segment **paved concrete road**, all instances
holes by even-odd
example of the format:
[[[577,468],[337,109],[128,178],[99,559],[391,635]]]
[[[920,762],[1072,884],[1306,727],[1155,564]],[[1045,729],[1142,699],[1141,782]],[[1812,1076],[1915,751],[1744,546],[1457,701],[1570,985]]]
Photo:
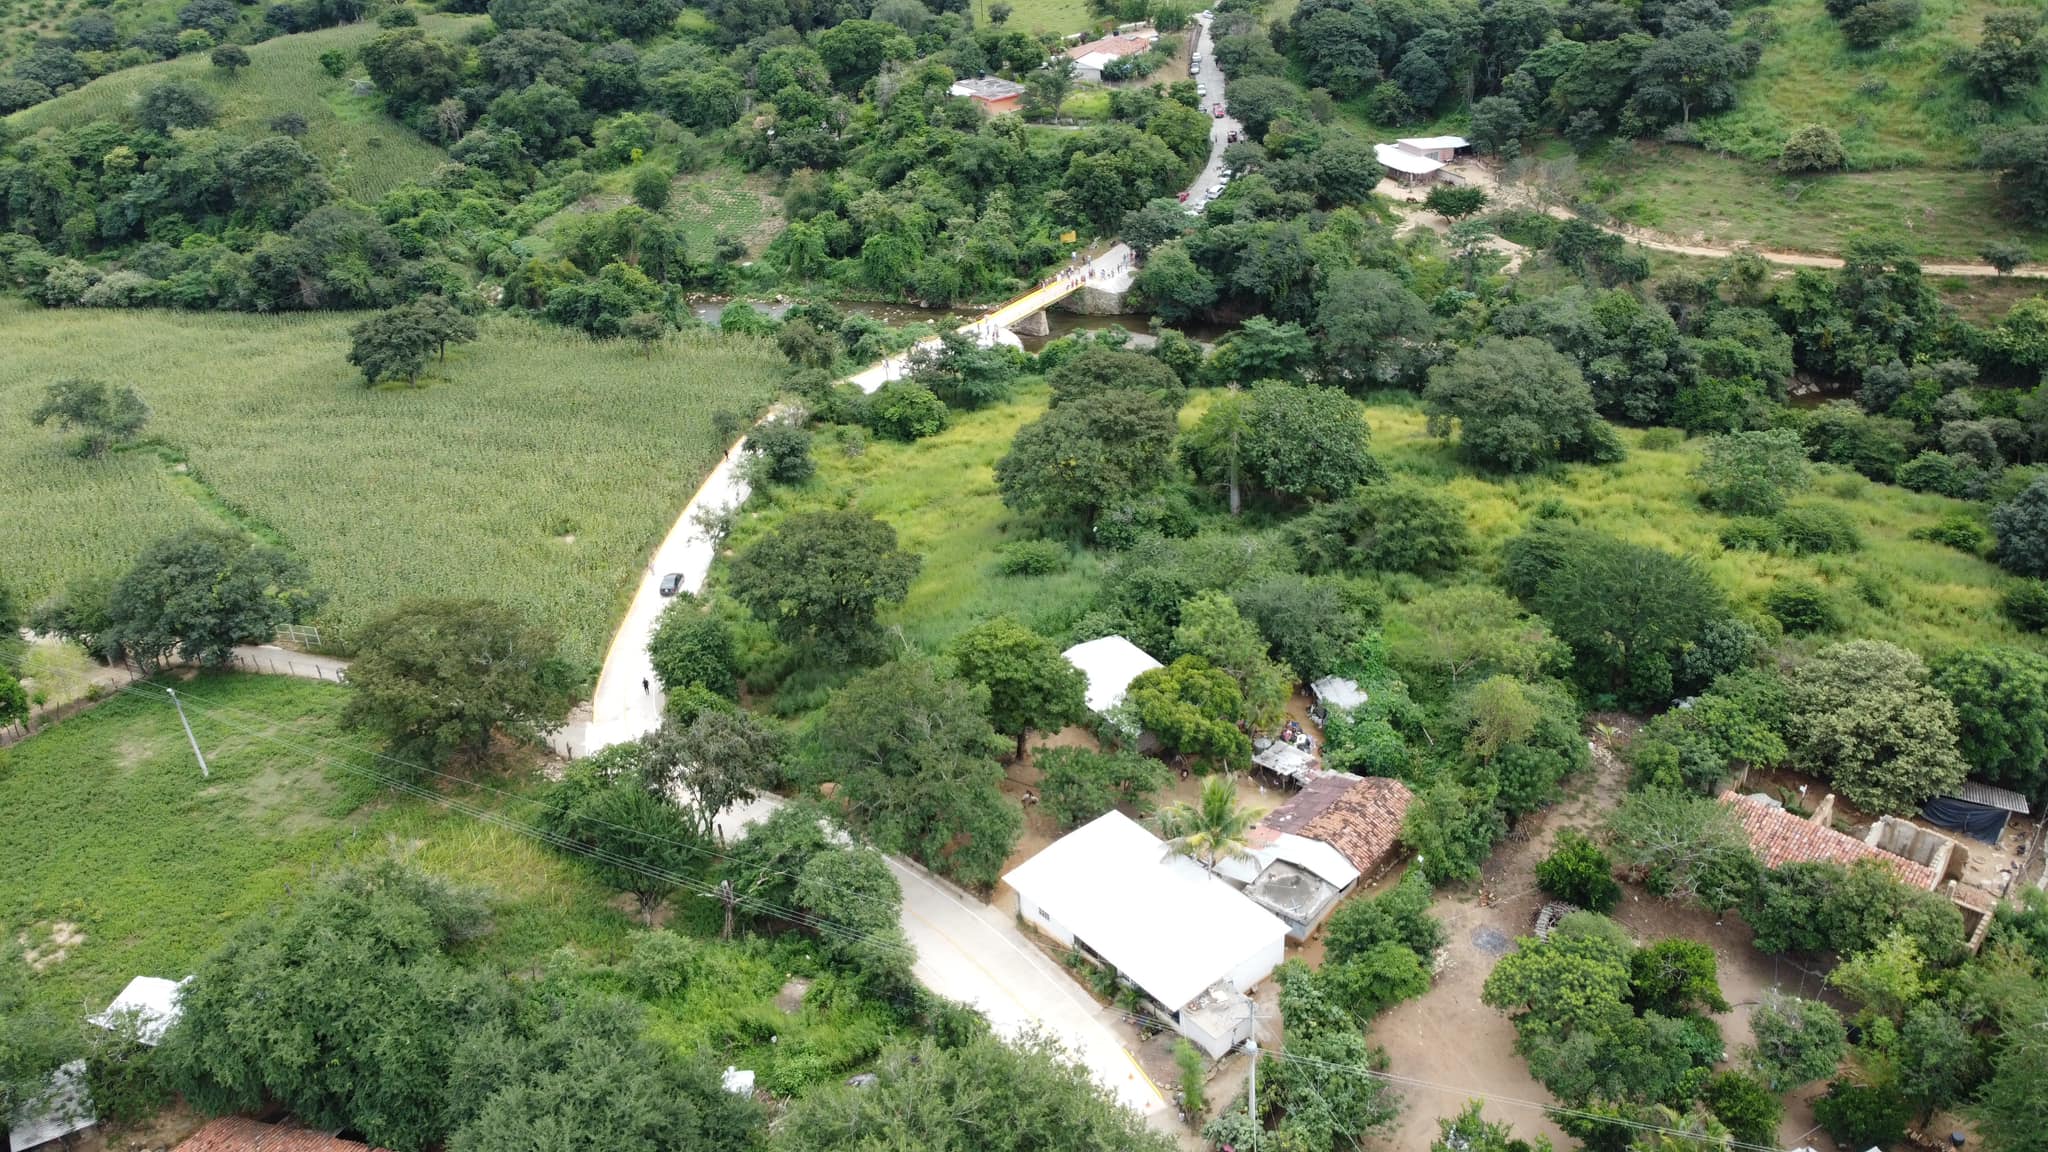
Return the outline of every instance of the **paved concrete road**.
[[[1204,57],[1193,78],[1208,91],[1201,99],[1201,108],[1205,116],[1210,115],[1214,104],[1226,104],[1226,117],[1211,120],[1211,147],[1209,160],[1200,174],[1189,188],[1188,204],[1207,199],[1207,190],[1217,183],[1223,172],[1222,156],[1230,131],[1243,131],[1240,122],[1227,114],[1226,79],[1213,58],[1214,38],[1209,34],[1210,20],[1199,15],[1194,26],[1196,30],[1193,51]]]
[[[1070,977],[1025,938],[1013,923],[998,911],[963,894],[919,868],[892,857],[888,861],[905,894],[902,926],[918,956],[912,970],[920,982],[939,995],[971,1005],[983,1013],[998,1034],[1010,1038],[1035,1025],[1059,1039],[1120,1101],[1163,1130],[1177,1130],[1169,1104],[1127,1050],[1107,1011],[1086,996]]]

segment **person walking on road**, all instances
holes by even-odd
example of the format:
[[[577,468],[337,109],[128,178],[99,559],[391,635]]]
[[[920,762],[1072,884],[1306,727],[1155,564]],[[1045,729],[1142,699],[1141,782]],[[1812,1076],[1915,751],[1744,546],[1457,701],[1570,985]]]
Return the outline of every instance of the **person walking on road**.
[[[648,679],[642,678],[643,693],[651,693],[651,688]]]

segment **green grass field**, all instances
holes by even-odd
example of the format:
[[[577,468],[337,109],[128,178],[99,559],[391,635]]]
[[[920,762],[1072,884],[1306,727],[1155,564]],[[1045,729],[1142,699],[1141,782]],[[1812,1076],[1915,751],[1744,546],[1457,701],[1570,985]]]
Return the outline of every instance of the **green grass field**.
[[[1800,501],[1839,507],[1860,527],[1866,547],[1855,555],[1794,558],[1724,550],[1717,539],[1725,518],[1700,508],[1690,474],[1700,457],[1698,440],[1670,450],[1636,450],[1618,467],[1571,466],[1538,476],[1511,479],[1480,474],[1458,461],[1454,449],[1427,433],[1421,408],[1406,397],[1381,396],[1366,407],[1374,451],[1388,467],[1443,488],[1460,503],[1481,546],[1478,570],[1489,568],[1498,545],[1521,529],[1546,501],[1555,500],[1585,524],[1627,539],[1699,558],[1734,601],[1754,607],[1777,578],[1795,576],[1816,580],[1835,594],[1847,621],[1846,634],[1891,639],[1929,655],[1974,642],[2040,646],[2008,625],[1995,607],[2003,578],[1990,562],[1908,536],[1967,506],[1956,500],[1917,494],[1828,468],[1816,469],[1816,484]],[[1067,573],[1037,578],[997,575],[997,549],[1019,531],[993,484],[992,468],[1019,427],[1043,412],[1044,392],[1033,386],[1017,402],[958,417],[946,433],[911,446],[876,441],[849,458],[829,432],[818,441],[819,476],[803,489],[774,491],[733,537],[739,548],[791,509],[849,507],[869,512],[897,527],[903,547],[925,557],[906,603],[887,620],[929,651],[978,621],[1006,612],[1051,633],[1070,624],[1107,557],[1083,553]],[[1214,395],[1198,392],[1181,415],[1190,426]],[[1623,430],[1631,445],[1639,445],[1641,432]]]
[[[444,151],[385,114],[376,94],[356,94],[351,78],[330,78],[317,63],[322,51],[357,47],[382,32],[374,24],[364,23],[274,39],[248,48],[251,64],[231,78],[212,66],[204,54],[111,73],[76,90],[5,118],[7,124],[24,133],[48,126],[70,128],[103,117],[120,116],[149,87],[171,77],[193,78],[220,100],[222,129],[251,137],[265,134],[271,118],[294,111],[307,118],[306,146],[321,158],[336,185],[353,198],[369,202],[403,181],[425,177],[447,158]],[[453,38],[483,18],[433,15],[421,21],[430,34]]]
[[[474,595],[503,600],[560,629],[570,658],[594,664],[647,556],[725,447],[710,427],[714,411],[751,415],[770,399],[778,357],[766,344],[712,335],[675,338],[650,354],[508,317],[489,318],[478,343],[453,350],[440,377],[421,390],[366,390],[345,359],[350,316],[245,317],[149,312],[43,311],[8,301],[0,309],[0,504],[23,512],[0,519],[0,552],[18,592],[32,603],[83,572],[116,570],[154,538],[227,512],[274,533],[310,563],[316,581],[334,595],[321,620],[346,643],[347,630],[410,595]],[[164,446],[90,462],[71,459],[58,435],[35,430],[25,419],[44,383],[70,374],[134,383],[155,412],[147,433]]]
[[[625,959],[639,930],[625,899],[598,883],[586,868],[522,834],[424,800],[389,793],[360,770],[374,762],[338,722],[347,689],[281,677],[205,676],[178,686],[212,773],[201,780],[174,712],[141,685],[0,753],[0,935],[36,952],[31,994],[62,1013],[96,1013],[133,975],[184,976],[241,924],[291,900],[325,871],[391,855],[486,896],[493,926],[468,955],[475,965],[519,977],[581,961],[603,966]],[[706,1049],[759,1072],[764,1088],[787,1095],[860,1069],[903,1027],[890,1005],[837,994],[828,975],[794,1016],[778,1009],[774,999],[791,973],[819,978],[824,968],[803,936],[717,943],[718,906],[685,893],[672,897],[670,928],[700,940],[685,988],[649,1004],[649,1031],[681,1053]],[[437,782],[436,791],[530,824],[535,803],[525,778],[493,781],[489,790]],[[617,978],[592,972],[587,979],[608,991],[621,991]],[[710,877],[719,862],[707,852],[697,872]]]
[[[1005,26],[1029,33],[1048,32],[1065,35],[1085,31],[1095,22],[1089,11],[1086,0],[1007,0],[1013,10]],[[971,0],[974,19],[977,26],[988,26],[988,7],[992,0]]]

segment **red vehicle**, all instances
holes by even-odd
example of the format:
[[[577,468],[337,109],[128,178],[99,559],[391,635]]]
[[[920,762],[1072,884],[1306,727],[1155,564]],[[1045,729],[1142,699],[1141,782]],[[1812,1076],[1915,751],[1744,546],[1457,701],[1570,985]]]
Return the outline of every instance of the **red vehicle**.
[[[1213,105],[1212,112],[1214,117],[1220,119],[1225,117],[1225,105],[1220,103]]]
[[[1188,201],[1189,193],[1184,190],[1177,194],[1177,199],[1182,202]]]

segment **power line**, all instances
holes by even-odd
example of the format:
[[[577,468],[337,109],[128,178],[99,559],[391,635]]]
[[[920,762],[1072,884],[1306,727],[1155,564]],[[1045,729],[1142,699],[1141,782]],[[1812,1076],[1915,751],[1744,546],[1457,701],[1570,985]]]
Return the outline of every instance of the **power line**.
[[[281,745],[325,763],[374,779],[397,791],[616,868],[645,876],[700,895],[722,898],[716,886],[694,878],[649,866],[402,779],[300,744],[269,731],[242,726],[220,714],[251,715],[225,706],[191,704],[193,711],[242,735]],[[1365,1066],[1336,1063],[1282,1050],[1261,1050],[1262,1058],[1356,1076],[1402,1087],[1447,1092],[1491,1103],[1623,1127],[1634,1131],[1720,1145],[1745,1152],[1781,1152],[1772,1146],[1718,1140],[1700,1133],[1372,1069]],[[907,941],[885,939],[858,928],[750,898],[734,902],[836,938],[915,956]],[[337,739],[328,738],[352,750],[521,803],[537,803],[525,797],[442,772]],[[606,826],[738,864],[738,859],[694,844],[647,836],[619,825]],[[1162,1023],[1109,1005],[1103,1011],[1143,1029]],[[114,686],[116,691],[158,704],[168,701],[131,684]],[[915,1002],[900,996],[880,996],[900,1006],[916,1007]],[[1060,951],[1080,955],[1078,949],[1048,942]],[[839,888],[848,895],[863,895]]]

